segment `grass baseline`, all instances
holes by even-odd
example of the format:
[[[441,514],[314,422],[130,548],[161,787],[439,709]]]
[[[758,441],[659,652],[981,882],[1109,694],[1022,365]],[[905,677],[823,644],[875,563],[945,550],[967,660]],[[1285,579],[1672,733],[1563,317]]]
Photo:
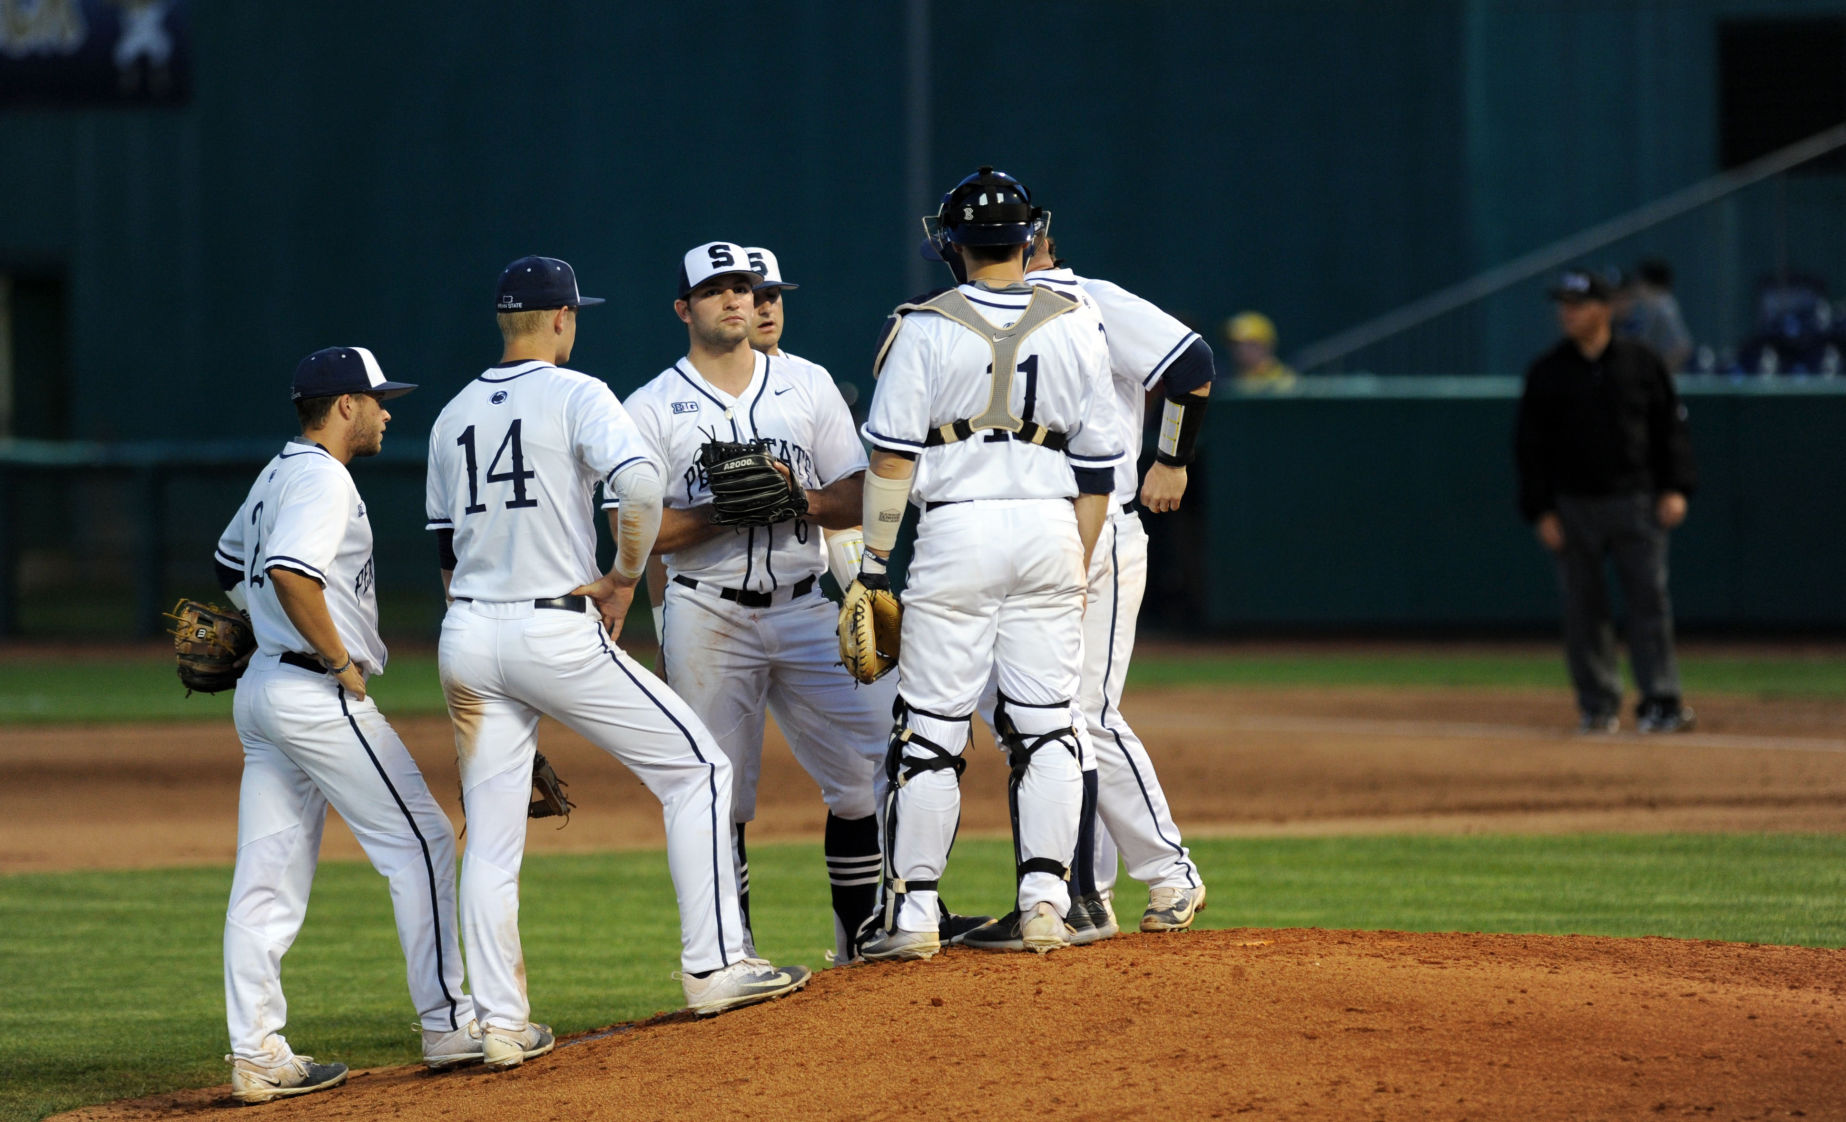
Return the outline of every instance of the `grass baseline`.
[[[1146,651],[1130,666],[1130,688],[1169,686],[1499,688],[1569,690],[1560,651],[1484,651],[1462,648],[1450,653],[1441,650],[1273,652],[1230,651],[1179,656]],[[27,660],[0,660],[0,725],[230,719],[232,693],[186,696],[178,685],[171,658],[153,654],[135,657],[44,656]],[[1729,694],[1776,698],[1846,698],[1846,657],[1707,652],[1680,653],[1681,674],[1687,695]],[[445,713],[433,655],[423,650],[396,655],[371,690],[389,717]]]
[[[1200,927],[1288,927],[1661,936],[1833,947],[1846,945],[1846,920],[1836,903],[1846,892],[1846,836],[1766,835],[1387,836],[1272,839],[1202,839],[1191,848],[1212,891]],[[228,867],[0,876],[0,1085],[0,1119],[34,1119],[82,1105],[225,1082],[221,936]],[[524,866],[521,919],[535,1016],[567,1034],[679,1007],[677,914],[662,852],[624,851],[598,855],[533,855]],[[419,1045],[384,885],[365,863],[328,861],[320,870],[304,930],[285,962],[292,1043],[306,1053],[363,1067],[415,1063]],[[759,946],[771,959],[820,967],[832,933],[824,863],[817,843],[754,846],[752,905]],[[1004,840],[966,839],[957,845],[944,893],[956,910],[1003,909],[1011,896],[1010,847]],[[1138,884],[1120,882],[1118,913],[1132,931],[1141,902]]]

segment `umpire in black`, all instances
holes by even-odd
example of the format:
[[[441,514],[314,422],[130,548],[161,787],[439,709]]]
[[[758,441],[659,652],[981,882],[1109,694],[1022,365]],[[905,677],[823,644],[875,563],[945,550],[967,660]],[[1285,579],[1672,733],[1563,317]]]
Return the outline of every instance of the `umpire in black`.
[[[1674,650],[1667,570],[1668,533],[1683,521],[1696,480],[1684,410],[1663,360],[1642,343],[1612,337],[1609,285],[1603,278],[1584,269],[1564,272],[1550,292],[1564,338],[1529,366],[1518,411],[1516,445],[1520,508],[1542,544],[1556,556],[1563,598],[1567,658],[1584,732],[1617,732],[1621,691],[1604,567],[1606,557],[1613,557],[1628,608],[1628,640],[1635,681],[1641,695],[1635,714],[1641,732],[1690,730],[1695,716],[1682,702]]]

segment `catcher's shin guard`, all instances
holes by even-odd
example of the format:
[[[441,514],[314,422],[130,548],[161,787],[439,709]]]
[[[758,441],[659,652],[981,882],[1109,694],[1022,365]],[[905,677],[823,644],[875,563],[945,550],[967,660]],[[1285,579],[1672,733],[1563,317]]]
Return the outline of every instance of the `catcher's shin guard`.
[[[884,811],[884,840],[879,906],[860,931],[860,941],[873,930],[894,931],[906,896],[912,892],[937,891],[939,880],[905,880],[898,871],[899,808],[903,790],[919,776],[938,771],[949,771],[958,786],[967,761],[960,755],[907,727],[912,713],[940,722],[962,725],[961,742],[964,747],[972,714],[950,717],[910,708],[900,698],[896,707],[897,719],[885,758],[885,770],[888,783]]]
[[[1070,861],[1078,847],[1073,837],[1068,847],[1059,840],[1054,847],[1064,859],[1041,852],[1027,853],[1029,845],[1022,829],[1020,806],[1021,791],[1038,752],[1055,744],[1070,755],[1072,767],[1079,767],[1081,756],[1077,733],[1070,720],[1070,702],[1064,701],[1042,705],[1017,702],[1001,694],[996,701],[993,725],[1009,761],[1008,803],[1013,835],[1017,883],[1022,886],[1028,874],[1043,873],[1068,881],[1070,877]],[[1029,846],[1035,850],[1043,845],[1042,838]],[[1095,790],[1091,783],[1082,783],[1085,792]]]
[[[848,820],[829,812],[825,826],[824,851],[828,872],[835,923],[837,953],[844,958],[852,958],[854,938],[875,911],[882,863],[878,825],[875,815]]]

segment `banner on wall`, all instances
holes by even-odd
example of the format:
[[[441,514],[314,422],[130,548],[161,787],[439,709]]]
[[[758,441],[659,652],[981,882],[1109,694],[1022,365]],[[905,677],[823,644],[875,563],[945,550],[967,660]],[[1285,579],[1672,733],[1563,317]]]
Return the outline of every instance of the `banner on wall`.
[[[170,105],[186,103],[190,94],[190,46],[187,23],[187,0],[0,0],[0,108],[123,105]]]

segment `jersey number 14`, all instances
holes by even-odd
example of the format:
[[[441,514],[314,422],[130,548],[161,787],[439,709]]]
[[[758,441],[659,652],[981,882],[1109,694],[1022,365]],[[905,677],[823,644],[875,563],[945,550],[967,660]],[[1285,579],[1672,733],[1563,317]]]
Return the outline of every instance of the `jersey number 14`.
[[[539,506],[537,499],[527,497],[527,480],[535,478],[537,472],[526,468],[520,437],[521,419],[513,419],[489,466],[484,480],[489,483],[512,483],[514,496],[504,504],[508,508],[525,508]],[[464,449],[467,477],[469,502],[463,514],[481,513],[487,509],[486,503],[480,502],[475,427],[471,425],[457,438],[457,444]],[[511,462],[508,470],[501,470],[502,461]]]

